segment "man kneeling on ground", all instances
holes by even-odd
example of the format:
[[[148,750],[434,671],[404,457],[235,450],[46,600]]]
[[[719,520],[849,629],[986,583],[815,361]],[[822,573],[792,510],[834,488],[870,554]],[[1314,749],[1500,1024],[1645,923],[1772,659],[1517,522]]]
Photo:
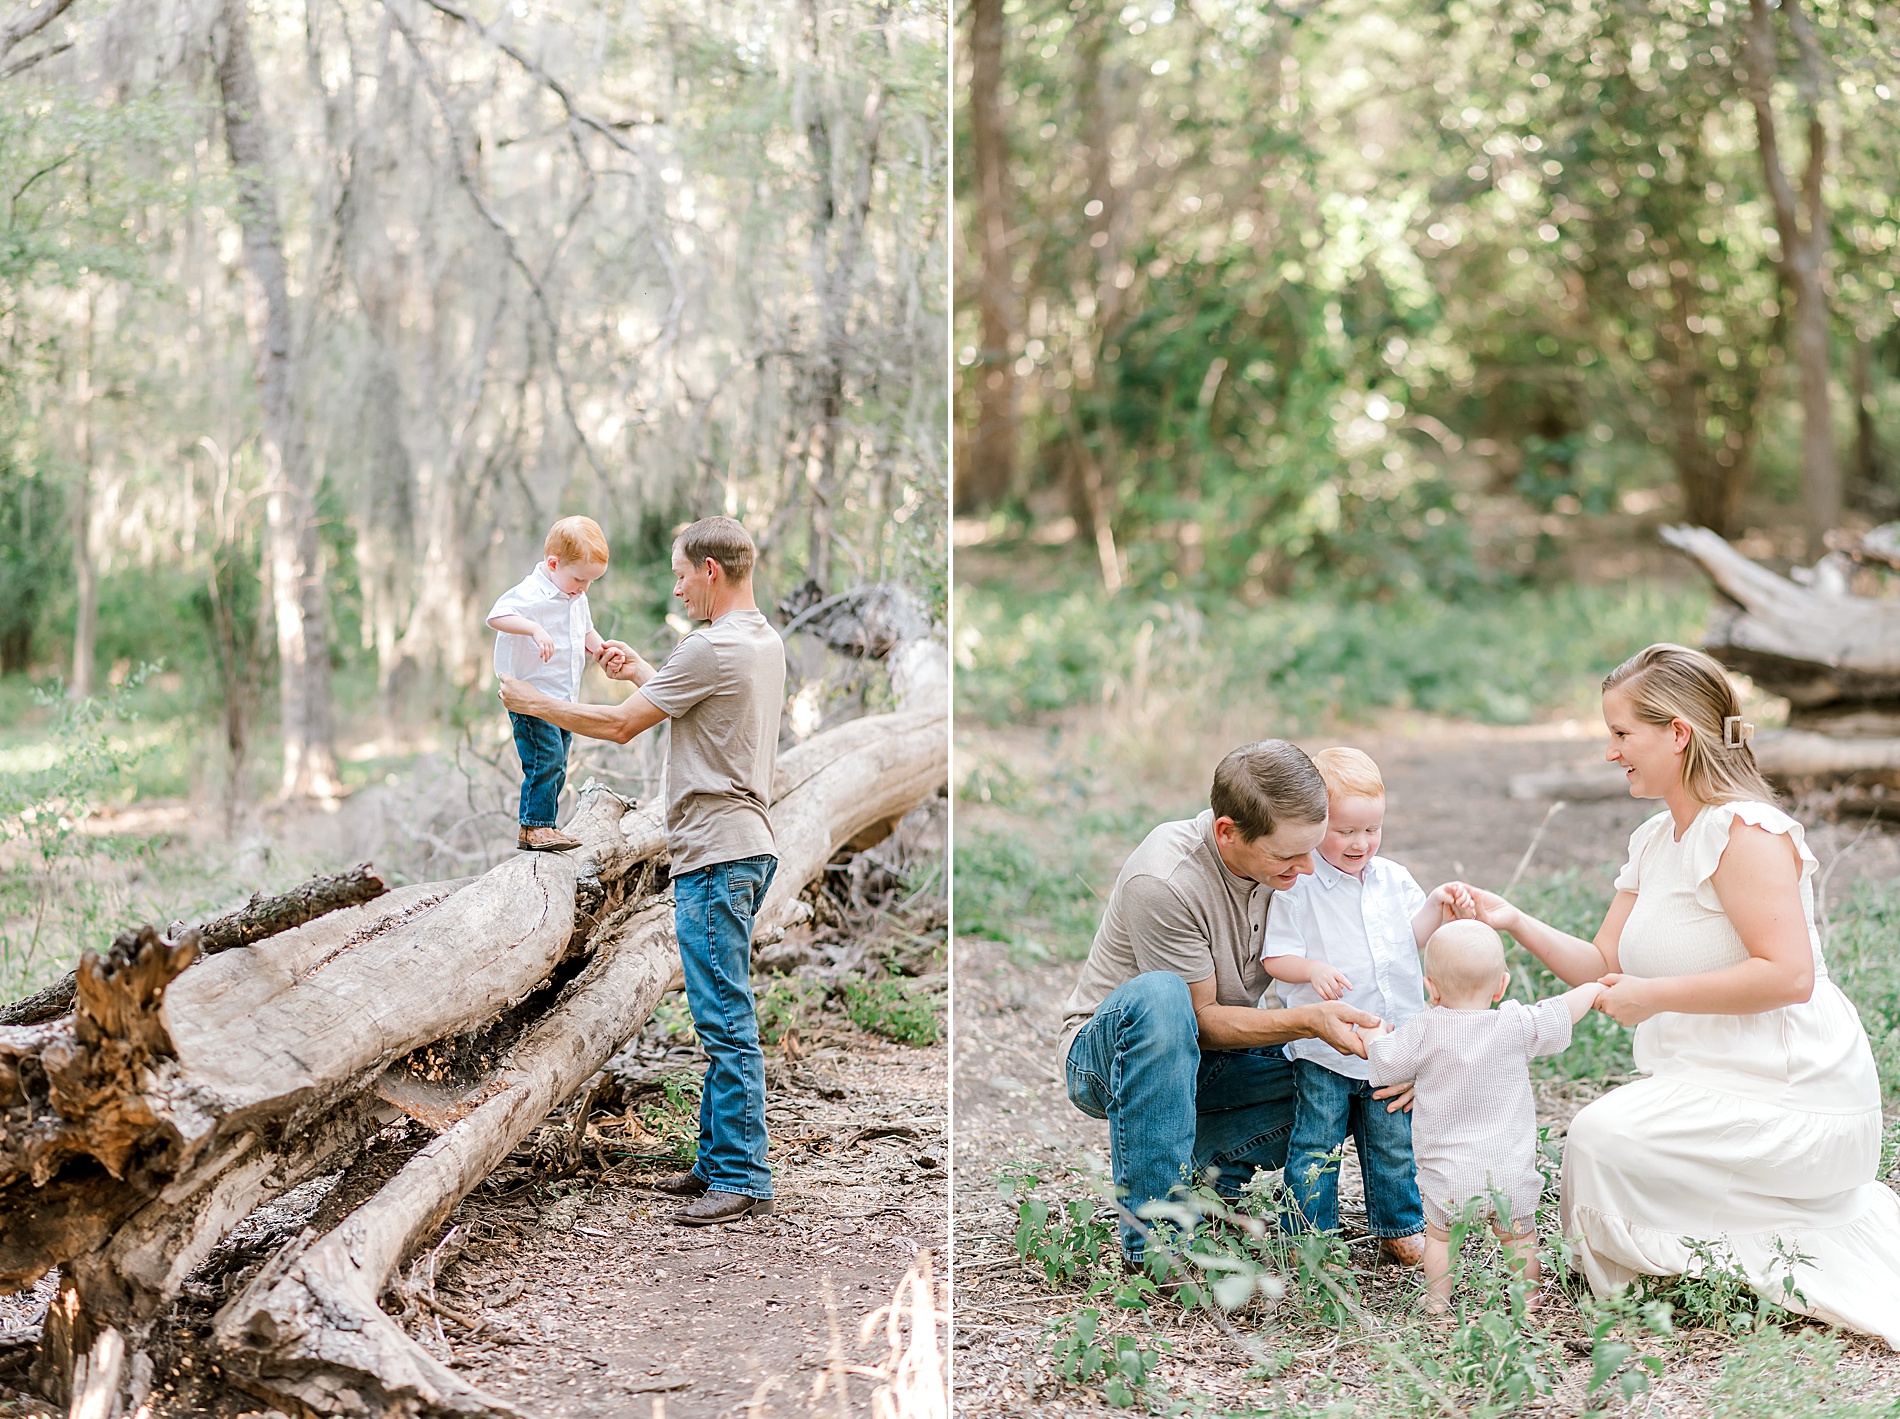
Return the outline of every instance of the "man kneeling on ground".
[[[1294,1117],[1295,1075],[1280,1046],[1291,1040],[1315,1037],[1343,1053],[1366,1055],[1356,1026],[1375,1026],[1379,1017],[1336,1000],[1272,1010],[1258,1004],[1272,984],[1260,957],[1271,895],[1313,871],[1312,855],[1326,831],[1328,800],[1324,780],[1303,751],[1284,740],[1267,740],[1233,749],[1215,770],[1208,812],[1154,828],[1122,867],[1079,981],[1066,1004],[1060,1055],[1069,1098],[1083,1113],[1109,1121],[1112,1180],[1123,1208],[1120,1236],[1126,1266],[1137,1269],[1144,1258],[1145,1216],[1207,1174],[1222,1195],[1234,1199],[1255,1170],[1283,1168]],[[1408,1086],[1377,1091],[1389,1108],[1410,1107]]]

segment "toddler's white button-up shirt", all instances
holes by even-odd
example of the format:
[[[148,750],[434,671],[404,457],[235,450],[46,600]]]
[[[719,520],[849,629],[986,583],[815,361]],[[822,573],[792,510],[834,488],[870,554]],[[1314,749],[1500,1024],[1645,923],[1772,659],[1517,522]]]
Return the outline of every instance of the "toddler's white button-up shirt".
[[[1425,1009],[1422,966],[1411,923],[1427,895],[1404,866],[1375,855],[1357,879],[1315,854],[1313,873],[1298,878],[1293,887],[1273,894],[1261,958],[1289,955],[1324,961],[1343,973],[1354,985],[1341,999],[1378,1016],[1394,1029]],[[1341,1053],[1319,1040],[1303,1039],[1286,1045],[1288,1058],[1311,1060],[1347,1078],[1368,1079],[1368,1060]],[[1322,998],[1310,984],[1279,982],[1276,989],[1287,1007],[1315,1003]]]
[[[497,632],[494,659],[495,673],[514,676],[558,699],[577,701],[586,658],[585,639],[593,625],[585,591],[569,595],[556,586],[543,564],[537,564],[529,575],[499,598],[485,620],[504,615],[520,615],[544,627],[554,644],[555,654],[544,663],[532,636]]]

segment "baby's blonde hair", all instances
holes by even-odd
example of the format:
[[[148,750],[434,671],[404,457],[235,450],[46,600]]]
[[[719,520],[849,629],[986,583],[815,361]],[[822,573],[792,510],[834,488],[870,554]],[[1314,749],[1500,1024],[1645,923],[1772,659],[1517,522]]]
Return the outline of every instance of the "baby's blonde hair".
[[[1434,932],[1426,944],[1424,970],[1438,988],[1441,996],[1465,998],[1481,992],[1487,997],[1496,990],[1498,981],[1505,969],[1504,949],[1499,933],[1482,921],[1462,919],[1445,923]]]
[[[1365,752],[1349,747],[1336,747],[1321,751],[1313,756],[1312,761],[1326,784],[1329,799],[1352,797],[1384,798],[1385,790],[1381,774],[1375,762]]]

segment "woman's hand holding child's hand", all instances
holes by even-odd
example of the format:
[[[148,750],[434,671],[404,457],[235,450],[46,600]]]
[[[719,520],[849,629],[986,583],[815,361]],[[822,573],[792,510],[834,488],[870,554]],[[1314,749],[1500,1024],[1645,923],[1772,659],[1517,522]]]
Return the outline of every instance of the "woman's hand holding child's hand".
[[[1473,904],[1475,918],[1501,932],[1511,932],[1519,916],[1518,909],[1502,896],[1479,887],[1467,886],[1466,890]]]
[[[1344,993],[1352,988],[1352,982],[1341,972],[1324,962],[1315,962],[1308,982],[1324,1001],[1340,1000]]]
[[[1603,976],[1599,983],[1600,989],[1594,1008],[1608,1015],[1624,1026],[1632,1028],[1661,1012],[1650,998],[1650,979],[1612,972]]]

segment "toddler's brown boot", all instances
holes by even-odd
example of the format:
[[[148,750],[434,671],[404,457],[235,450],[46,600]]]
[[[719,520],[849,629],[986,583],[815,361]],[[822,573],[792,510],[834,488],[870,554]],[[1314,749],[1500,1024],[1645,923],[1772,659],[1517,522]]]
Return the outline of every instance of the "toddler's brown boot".
[[[517,848],[526,851],[566,851],[581,847],[581,840],[554,827],[520,827]]]

